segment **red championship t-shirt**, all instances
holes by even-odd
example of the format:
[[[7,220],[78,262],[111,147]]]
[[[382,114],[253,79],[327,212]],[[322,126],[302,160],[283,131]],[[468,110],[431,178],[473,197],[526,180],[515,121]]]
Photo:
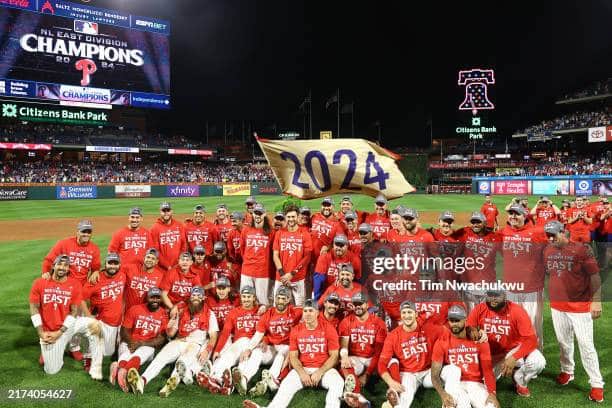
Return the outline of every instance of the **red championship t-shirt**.
[[[111,326],[119,326],[122,320],[123,302],[125,288],[127,277],[121,270],[111,277],[107,276],[104,272],[100,273],[97,284],[86,283],[83,289],[83,300],[90,300],[90,311],[95,314],[97,319]]]
[[[121,265],[126,266],[130,264],[137,264],[141,265],[143,262],[146,250],[154,246],[150,232],[143,226],[133,230],[127,226],[114,233],[108,247],[108,252],[117,253],[120,257]]]
[[[494,228],[496,219],[499,214],[499,212],[495,204],[490,204],[484,203],[481,207],[480,211],[484,216],[485,214],[486,222],[486,227],[490,228]]]
[[[62,254],[68,255],[70,262],[70,277],[77,280],[83,285],[87,279],[89,272],[100,270],[101,265],[100,256],[100,251],[97,245],[90,241],[85,245],[79,245],[76,237],[72,237],[61,240],[57,242],[44,259],[42,267],[42,273],[51,272],[55,259]]]
[[[210,256],[212,254],[214,242],[219,241],[219,236],[216,225],[208,221],[204,221],[198,225],[191,220],[185,222],[184,226],[187,243],[189,251],[193,253],[195,247],[199,245],[204,247],[206,255]]]
[[[168,315],[165,309],[161,307],[154,312],[150,311],[146,304],[141,304],[131,307],[126,314],[122,326],[127,329],[130,333],[132,340],[137,341],[146,341],[154,339],[161,333],[166,330],[168,322]]]
[[[387,234],[391,227],[390,224],[389,217],[385,215],[381,216],[376,213],[369,213],[365,218],[365,223],[369,224],[372,227],[373,237],[376,240],[380,240],[385,238]]]
[[[361,321],[356,315],[352,314],[342,320],[338,329],[339,337],[347,337],[349,341],[349,355],[366,358],[379,357],[375,354],[377,342],[382,345],[387,335],[387,331],[385,323],[377,316],[371,313],[365,321]],[[378,364],[371,364],[374,370]]]
[[[167,270],[177,264],[180,254],[187,250],[187,244],[185,238],[185,232],[183,224],[173,219],[171,220],[170,224],[166,224],[159,218],[151,229],[151,233],[153,244],[159,251],[159,261],[158,265],[162,268]]]
[[[300,323],[291,330],[290,337],[290,351],[298,351],[300,360],[304,368],[321,368],[329,356],[330,351],[339,351],[339,339],[336,330],[329,324],[324,324],[321,320],[317,320],[317,326],[313,329],[308,328],[304,322]]]
[[[302,316],[302,309],[289,305],[283,313],[279,313],[274,307],[267,310],[261,317],[257,325],[256,331],[265,334],[269,343],[274,345],[285,344],[289,344],[289,337],[291,329],[298,324]]]
[[[254,307],[250,309],[246,309],[241,306],[231,310],[227,316],[223,325],[223,329],[219,337],[215,351],[220,352],[223,348],[230,335],[232,335],[232,341],[234,342],[243,337],[251,338],[255,332],[257,324],[261,317],[258,314],[258,308]]]
[[[126,274],[126,286],[125,290],[126,310],[128,310],[133,306],[146,303],[147,291],[153,287],[160,287],[162,281],[164,276],[164,271],[156,266],[151,272],[146,272],[141,265],[131,264],[126,267],[121,269]]]
[[[320,213],[316,213],[311,218],[311,234],[313,249],[313,262],[317,261],[322,247],[325,246],[331,248],[333,237],[338,234],[344,233],[344,229],[342,226],[333,215],[327,218]]]
[[[70,312],[71,305],[79,306],[82,300],[81,295],[82,291],[81,284],[75,279],[69,277],[63,282],[59,282],[49,279],[38,278],[34,282],[30,292],[29,302],[33,304],[40,304],[39,311],[43,324],[43,331],[56,331],[61,328],[66,317]]]
[[[223,329],[226,318],[230,311],[234,309],[240,305],[240,301],[237,298],[233,300],[229,298],[223,299],[219,299],[214,295],[210,295],[212,296],[207,296],[206,301],[207,306],[212,310],[216,317],[218,325],[221,330]]]
[[[511,283],[516,285],[516,289],[510,292],[525,292],[523,293],[536,292],[542,290],[544,286],[544,267],[541,256],[545,245],[547,245],[548,241],[542,227],[536,227],[526,224],[523,228],[514,229],[508,225],[500,232],[503,238],[502,247],[504,274],[504,282]],[[523,290],[520,290],[518,284],[524,285]]]
[[[200,330],[207,333],[210,330],[217,331],[218,329],[216,322],[216,319],[211,319],[212,314],[209,308],[205,304],[200,311],[192,315],[186,303],[182,302],[178,306],[179,313],[178,332],[178,337],[183,338],[187,337],[196,330]]]
[[[244,227],[241,233],[241,239],[240,246],[242,261],[241,275],[258,278],[269,278],[269,271],[272,260],[271,249],[273,236],[272,232],[266,234],[262,228]]]
[[[306,272],[311,256],[313,248],[310,234],[299,229],[295,232],[291,232],[285,229],[277,231],[274,239],[273,250],[278,252],[284,272],[298,271],[292,279],[293,282],[302,281],[306,276]],[[280,281],[280,276],[276,272],[276,279]]]
[[[182,272],[179,266],[176,266],[165,274],[164,278],[161,283],[160,289],[167,292],[168,297],[173,304],[175,304],[181,301],[187,301],[191,295],[191,291],[194,286],[201,286],[200,277],[190,269],[186,274]]]
[[[354,272],[354,281],[361,279],[361,260],[359,256],[348,250],[343,257],[337,257],[333,249],[317,259],[318,260],[315,268],[315,272],[326,276],[327,286],[333,285],[336,281],[338,277],[338,265],[349,263],[352,265]]]

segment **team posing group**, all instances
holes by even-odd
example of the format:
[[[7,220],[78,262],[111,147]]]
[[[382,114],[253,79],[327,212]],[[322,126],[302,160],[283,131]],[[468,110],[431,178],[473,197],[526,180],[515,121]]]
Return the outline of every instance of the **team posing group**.
[[[601,315],[599,267],[587,243],[595,221],[599,235],[610,234],[612,212],[605,196],[589,207],[587,198],[577,197],[575,205],[559,210],[544,196],[532,211],[518,198],[508,204],[506,226],[498,225],[498,211],[488,195],[481,211],[472,213],[468,226],[454,229],[455,215],[447,210],[440,215],[438,228],[427,230],[420,225],[418,211],[400,206],[389,212],[386,198],[377,196],[373,213],[355,211],[350,196],[344,196],[336,213],[331,197],[322,200],[320,211],[290,206],[271,216],[252,196],[246,200],[246,211],[229,213],[225,204],[218,204],[213,222],[206,219],[204,206],[196,205],[191,218],[182,223],[175,219],[169,202],[160,205],[160,216],[150,230],[144,229],[141,209],[131,208],[127,226],[113,234],[103,266],[99,249],[91,240],[94,225],[86,219],[78,223],[76,236],[58,241],[42,262],[42,276],[34,282],[30,294],[31,320],[39,335],[41,347],[40,362],[47,374],[58,373],[67,347],[72,358],[82,361],[91,378],[101,381],[103,356],[116,356],[110,367],[109,381],[127,392],[141,393],[166,365],[173,364],[173,370],[159,394],[165,398],[180,384],[197,384],[213,393],[260,396],[275,393],[268,407],[287,407],[300,388],[320,386],[327,389],[326,407],[339,407],[343,399],[350,407],[370,406],[360,389],[376,374],[388,384],[386,407],[410,407],[418,387],[434,387],[446,407],[497,407],[496,380],[503,376],[512,377],[517,395],[529,397],[528,383],[544,369],[542,321],[544,281],[548,274],[553,324],[560,349],[561,370],[556,381],[564,386],[574,379],[574,336],[578,341],[580,355],[591,386],[589,400],[603,402],[603,383],[593,339],[593,320]],[[421,257],[480,257],[482,263],[466,267],[460,275],[445,267],[385,272],[385,290],[374,290],[372,260],[382,253]],[[496,254],[503,254],[504,283],[523,283],[521,290],[407,291],[394,284],[404,280],[443,282],[451,279],[477,283],[496,281]],[[79,348],[83,337],[87,339],[89,349],[84,355]],[[248,385],[263,365],[260,381]],[[250,400],[244,400],[245,408],[259,406]]]

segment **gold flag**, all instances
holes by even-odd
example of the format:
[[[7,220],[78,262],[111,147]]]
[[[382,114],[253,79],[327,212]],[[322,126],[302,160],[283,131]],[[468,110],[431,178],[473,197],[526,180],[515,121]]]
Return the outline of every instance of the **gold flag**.
[[[293,141],[273,140],[258,138],[257,140],[284,193],[303,199],[312,199],[338,193],[350,192],[375,196],[382,193],[388,199],[396,198],[415,191],[414,187],[408,183],[395,162],[401,157],[372,142],[362,139],[297,140]]]

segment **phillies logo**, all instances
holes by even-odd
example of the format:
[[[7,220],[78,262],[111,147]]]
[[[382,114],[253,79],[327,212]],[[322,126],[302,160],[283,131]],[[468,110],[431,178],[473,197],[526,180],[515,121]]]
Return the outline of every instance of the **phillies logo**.
[[[82,78],[80,82],[81,86],[89,86],[91,80],[91,76],[97,71],[97,67],[93,60],[87,59],[83,59],[76,61],[75,66],[77,70],[82,71]]]

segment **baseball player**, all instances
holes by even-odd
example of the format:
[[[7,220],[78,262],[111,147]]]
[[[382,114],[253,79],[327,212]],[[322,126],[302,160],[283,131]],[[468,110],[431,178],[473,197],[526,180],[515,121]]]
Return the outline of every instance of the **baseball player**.
[[[591,388],[589,399],[598,402],[603,402],[603,380],[599,367],[599,362],[593,339],[593,321],[601,316],[601,282],[598,265],[589,248],[583,244],[570,242],[563,225],[559,222],[555,221],[546,224],[544,228],[551,244],[544,251],[544,262],[549,278],[550,305],[553,325],[560,349],[560,364],[561,372],[556,379],[559,384],[566,385],[574,379],[574,336],[578,343],[583,367],[588,375]]]
[[[273,259],[276,269],[276,274],[275,291],[282,286],[290,288],[295,305],[301,307],[305,299],[306,293],[305,281],[308,267],[310,261],[312,250],[312,243],[310,234],[306,231],[300,229],[297,223],[298,213],[296,207],[286,209],[287,228],[279,231],[275,235],[273,246]]]
[[[526,217],[528,213],[523,205],[511,205],[508,209],[508,225],[501,231],[502,239],[502,248],[504,272],[503,277],[505,283],[518,285],[516,289],[507,293],[508,299],[522,306],[527,313],[536,332],[540,350],[543,346],[543,306],[544,268],[541,256],[547,240],[542,227],[535,227],[531,224],[526,224]]]
[[[499,210],[496,205],[492,202],[492,198],[490,194],[486,194],[485,197],[485,201],[481,207],[479,212],[484,215],[485,219],[485,227],[492,231],[497,230],[499,226],[498,221]]]
[[[149,231],[142,226],[142,209],[135,207],[130,209],[128,216],[128,225],[122,228],[118,231],[114,233],[109,244],[108,249],[108,253],[117,253],[121,260],[121,265],[126,266],[132,264],[142,265],[144,254],[147,248],[153,247],[152,238]]]
[[[408,293],[409,300],[413,300],[417,313],[427,319],[436,324],[443,325],[447,322],[448,309],[454,305],[465,306],[461,300],[461,296],[456,291],[450,290],[430,290],[417,287],[417,289]],[[437,276],[438,272],[435,268],[424,268],[419,271],[419,282],[437,283],[439,280]]]
[[[150,287],[146,293],[146,303],[134,305],[127,310],[120,332],[121,342],[118,349],[118,361],[112,363],[110,367],[110,375],[109,382],[114,385],[116,381],[125,393],[129,392],[129,387],[127,383],[127,372],[131,369],[139,370],[141,366],[153,358],[156,349],[166,342],[166,332],[168,321],[168,312],[161,306],[161,290],[157,287]]]
[[[204,247],[206,255],[210,256],[213,251],[213,243],[219,240],[219,236],[216,225],[211,222],[206,220],[205,215],[205,207],[199,204],[194,207],[192,219],[186,220],[184,227],[188,250],[194,253],[196,245]]]
[[[232,228],[232,224],[229,218],[228,210],[226,204],[222,203],[217,204],[215,221],[214,222],[217,228],[219,239],[225,243],[227,242],[228,235]]]
[[[223,329],[225,320],[230,311],[239,306],[240,306],[240,301],[232,290],[230,282],[225,276],[220,276],[215,281],[215,288],[211,291],[213,292],[211,296],[207,296],[206,301],[208,306],[215,314],[220,330]]]
[[[309,207],[304,206],[299,209],[298,224],[300,228],[308,232],[310,232],[311,224],[311,211]]]
[[[208,360],[217,338],[218,328],[215,316],[204,303],[204,291],[202,287],[196,285],[192,289],[188,303],[181,302],[178,306],[178,314],[169,321],[167,332],[169,338],[177,337],[165,345],[153,360],[141,376],[136,368],[130,368],[127,374],[127,379],[133,392],[141,394],[144,392],[144,386],[159,374],[162,369],[168,364],[176,362],[176,365],[170,377],[158,394],[162,397],[167,397],[174,390],[181,381],[188,385],[193,383],[193,370],[199,370],[200,364]]]
[[[387,400],[383,407],[398,407],[406,408],[410,407],[417,389],[421,386],[429,388],[433,387],[431,376],[431,353],[435,344],[438,339],[448,335],[448,330],[444,327],[426,320],[418,319],[416,309],[413,303],[409,301],[405,301],[400,304],[401,325],[389,333],[385,340],[378,364],[378,370],[381,377],[388,385]],[[451,395],[455,395],[458,391],[461,374],[459,367],[448,365],[441,370],[441,377],[445,382],[444,390]]]
[[[295,394],[305,387],[314,387],[321,386],[328,390],[325,404],[326,408],[339,408],[343,389],[343,379],[335,368],[338,361],[339,342],[337,332],[328,324],[322,323],[318,318],[318,311],[315,300],[305,300],[303,311],[303,322],[291,329],[289,352],[290,363],[293,368],[281,383],[279,389],[267,408],[284,408],[288,407]],[[259,408],[258,404],[246,399],[243,404],[245,408]]]
[[[453,305],[448,312],[448,323],[452,334],[440,339],[433,345],[431,375],[433,385],[440,396],[445,407],[470,408],[499,408],[500,405],[496,397],[496,381],[493,373],[490,349],[487,342],[477,343],[478,333],[474,328],[468,332],[466,325],[467,314],[463,306]],[[461,386],[459,391],[451,395],[443,389],[440,376],[444,364],[458,366],[461,370]]]
[[[361,238],[358,229],[358,216],[356,212],[349,209],[343,216],[344,221],[346,224],[346,234],[349,244],[349,250],[358,255],[361,253]]]
[[[180,254],[188,249],[185,237],[185,230],[183,224],[174,219],[171,204],[167,202],[163,202],[160,206],[160,216],[150,230],[152,238],[153,247],[157,248],[159,252],[159,266],[165,270],[169,270],[177,264]]]
[[[338,313],[340,306],[340,298],[337,293],[332,292],[324,299],[322,311],[318,314],[318,319],[325,323],[329,323],[332,327],[337,328],[340,323],[341,315],[342,314]]]
[[[530,212],[530,214],[535,221],[535,225],[541,226],[545,225],[547,222],[558,219],[560,212],[559,208],[546,196],[541,196],[536,205]]]
[[[102,271],[98,280],[95,284],[88,282],[83,288],[83,301],[82,306],[83,316],[92,317],[92,313],[95,313],[95,318],[101,323],[104,339],[104,356],[109,356],[113,355],[118,344],[118,337],[122,319],[124,293],[126,282],[126,274],[120,270],[120,259],[118,254],[114,253],[109,253],[106,258],[105,267]],[[88,360],[86,359],[86,368]]]
[[[361,278],[361,262],[360,257],[348,250],[348,240],[345,234],[339,234],[334,237],[332,250],[320,256],[315,268],[314,281],[314,296],[315,300],[319,300],[326,288],[335,284],[338,278],[339,265],[348,263],[352,265],[354,273],[354,279],[357,280]]]
[[[345,221],[345,217],[347,213],[351,212],[355,213],[356,217],[355,219],[358,224],[361,221],[365,218],[365,213],[361,212],[363,211],[354,210],[354,206],[350,195],[344,195],[340,203],[340,210],[335,215],[337,219],[341,222]]]
[[[228,258],[227,245],[222,241],[217,241],[214,245],[214,253],[208,260],[210,267],[210,280],[215,281],[222,276],[226,277],[230,281],[231,287],[236,288],[239,286],[240,280],[240,272],[237,265]]]
[[[362,286],[358,283],[354,282],[354,272],[351,264],[341,264],[337,266],[339,270],[338,278],[338,282],[328,287],[321,297],[319,299],[318,306],[322,308],[325,298],[326,300],[331,293],[335,293],[340,298],[340,307],[337,313],[341,319],[352,313],[354,309],[351,300],[354,295],[362,292]]]
[[[270,276],[269,272],[270,268],[271,256],[270,250],[273,238],[272,233],[264,207],[259,203],[254,206],[253,215],[253,221],[250,226],[245,226],[241,233],[240,251],[243,262],[242,266],[240,284],[241,289],[247,286],[251,286],[255,288],[258,301],[260,305],[268,305],[269,301],[270,280]]]
[[[173,309],[174,305],[182,301],[188,301],[191,295],[192,288],[196,286],[201,286],[200,278],[191,268],[193,261],[191,253],[187,252],[183,252],[178,259],[178,265],[170,270],[165,274],[160,287],[162,290],[162,298],[164,306],[169,309]],[[171,317],[174,315],[171,311]]]
[[[490,290],[487,293],[486,302],[477,305],[470,313],[467,320],[467,325],[473,327],[482,327],[487,334],[494,366],[494,372],[497,379],[503,375],[514,379],[516,392],[519,396],[527,397],[531,395],[527,384],[533,379],[544,369],[546,362],[541,352],[537,349],[538,341],[536,334],[530,319],[525,310],[518,304],[506,299],[506,295],[504,291]]]
[[[164,270],[158,267],[158,251],[154,248],[148,248],[145,254],[142,265],[132,264],[121,267],[126,275],[125,300],[125,310],[129,310],[133,306],[140,304],[145,304],[147,301],[147,294],[149,290],[154,287],[159,287],[164,277]]]
[[[241,233],[243,228],[245,224],[244,214],[240,212],[233,212],[230,216],[232,227],[228,234],[227,241],[227,246],[228,258],[231,260],[232,264],[236,265],[238,270],[242,269],[241,268],[242,260],[240,252],[240,243]],[[251,219],[246,225],[250,225]]]
[[[389,213],[387,209],[388,200],[381,194],[375,198],[375,203],[374,212],[370,213],[365,216],[365,222],[371,226],[375,240],[384,240],[390,228]]]
[[[279,286],[276,291],[275,306],[268,309],[260,318],[255,333],[240,356],[240,365],[232,370],[233,383],[240,395],[246,395],[247,385],[250,380],[257,372],[261,365],[271,365],[269,370],[265,369],[262,373],[262,379],[252,391],[250,395],[264,395],[268,387],[273,391],[277,390],[285,360],[289,352],[289,335],[291,330],[300,320],[302,316],[302,310],[291,305],[291,292],[286,286]]]
[[[256,305],[255,287],[246,286],[241,289],[241,306],[230,311],[225,320],[224,325],[213,354],[213,364],[206,363],[197,377],[198,384],[214,393],[230,394],[233,390],[231,368],[238,362],[241,354],[249,344],[251,338],[255,333],[257,324],[260,319]],[[226,343],[230,340],[230,335],[232,336],[230,345],[226,347]]]
[[[210,265],[206,258],[206,249],[200,245],[196,245],[192,251],[193,259],[193,263],[190,268],[192,272],[196,274],[200,278],[200,282],[202,286],[207,292],[214,286],[211,280],[210,271]]]
[[[320,212],[312,215],[310,219],[311,225],[311,235],[313,246],[313,253],[311,261],[312,265],[317,265],[317,262],[320,256],[329,251],[334,236],[344,233],[342,226],[338,221],[333,212],[333,201],[331,197],[327,197],[322,200]]]
[[[354,312],[343,319],[338,328],[340,340],[340,357],[341,373],[345,380],[344,392],[353,392],[359,394],[362,386],[366,384],[370,376],[374,373],[378,366],[378,361],[387,333],[384,321],[374,314],[368,313],[368,303],[364,294],[360,292],[352,295],[351,302],[354,308]]]
[[[103,336],[102,327],[99,321],[89,317],[76,317],[81,301],[81,283],[69,276],[70,266],[70,257],[66,254],[60,254],[53,262],[49,279],[39,278],[34,281],[29,297],[31,320],[34,327],[37,331],[40,339],[41,350],[45,374],[57,374],[63,366],[63,357],[66,347],[75,334],[82,334],[87,338],[92,359],[89,373],[92,379],[102,380]]]
[[[575,201],[576,203],[576,207],[568,209],[567,214],[567,228],[570,233],[570,240],[576,242],[589,243],[591,242],[590,227],[593,221],[593,214],[587,206],[588,201],[585,197],[577,196]]]
[[[245,211],[243,214],[243,218],[244,222],[249,226],[252,220],[253,209],[256,203],[257,203],[254,197],[252,196],[248,196],[245,200]]]
[[[280,211],[274,215],[273,222],[273,230],[276,232],[286,227],[286,220],[284,212]]]

